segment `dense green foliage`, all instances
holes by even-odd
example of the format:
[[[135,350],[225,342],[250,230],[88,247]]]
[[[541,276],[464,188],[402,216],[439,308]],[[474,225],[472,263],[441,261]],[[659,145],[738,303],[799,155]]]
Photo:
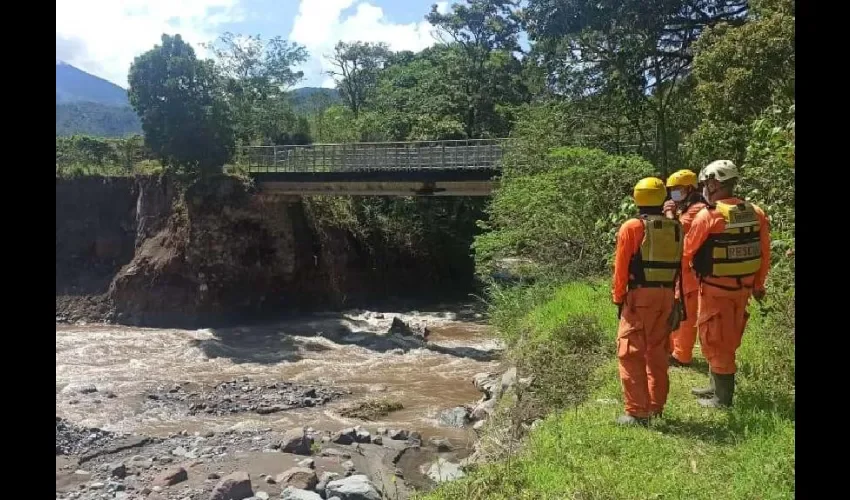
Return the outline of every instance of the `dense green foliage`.
[[[303,78],[303,73],[292,68],[306,60],[307,52],[303,47],[277,37],[264,41],[258,36],[242,37],[227,32],[209,46],[215,55],[215,60],[234,120],[236,138],[243,144],[257,143],[262,144],[303,144],[309,142],[307,119],[297,116],[291,107],[287,90]]]
[[[161,170],[161,164],[155,160],[155,155],[145,146],[143,138],[137,135],[120,138],[105,139],[96,137],[75,135],[68,137],[56,137],[56,175],[64,177],[82,175],[109,175],[116,176],[151,173]]]
[[[234,136],[232,114],[222,91],[220,76],[212,62],[197,59],[193,48],[184,42],[180,36],[163,35],[161,44],[136,58],[131,66],[128,79],[130,86],[129,92],[131,104],[141,118],[146,145],[170,166],[186,172],[213,173],[221,168],[234,152]]]
[[[618,214],[628,207],[632,187],[639,179],[655,174],[654,166],[636,156],[627,157],[610,155],[598,150],[578,148],[557,148],[535,166],[540,170],[532,174],[509,177],[493,199],[489,209],[489,219],[485,227],[489,230],[476,239],[475,248],[480,271],[490,274],[501,258],[528,259],[537,264],[535,272],[570,277],[604,272],[611,252]]]
[[[312,87],[302,87],[294,89],[289,93],[289,97],[293,110],[297,113],[308,117],[313,116],[320,111],[323,111],[332,105],[341,103],[341,99],[337,90],[335,89]]]
[[[67,136],[80,134],[103,137],[122,137],[130,135],[140,134],[142,130],[139,118],[131,107],[127,106],[118,107],[90,102],[77,102],[56,105],[56,136]]]

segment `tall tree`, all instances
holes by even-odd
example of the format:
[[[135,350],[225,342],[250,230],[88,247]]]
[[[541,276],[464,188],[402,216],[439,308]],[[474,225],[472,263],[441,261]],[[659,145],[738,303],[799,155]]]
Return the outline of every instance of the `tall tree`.
[[[324,142],[326,136],[325,131],[325,113],[334,103],[332,98],[325,92],[319,91],[311,94],[307,100],[307,108],[309,115],[309,120],[311,124],[311,130],[316,141]]]
[[[509,128],[499,107],[515,105],[528,101],[529,97],[525,83],[521,77],[522,65],[516,56],[520,50],[518,38],[521,29],[516,0],[468,0],[463,3],[453,4],[449,12],[442,13],[435,4],[425,19],[438,28],[443,41],[457,52],[455,78],[465,101],[462,122],[465,135],[470,138],[505,134]]]
[[[135,58],[128,75],[130,103],[141,119],[146,145],[169,166],[191,172],[203,174],[219,170],[232,155],[234,148],[234,138],[231,114],[225,98],[221,80],[212,61],[198,60],[192,47],[183,41],[179,34],[172,36],[164,34],[161,39],[161,44]]]
[[[721,23],[742,24],[748,9],[747,0],[550,0],[530,0],[524,14],[530,39],[535,42],[535,59],[545,66],[554,91],[579,99],[591,95],[606,94],[624,110],[628,125],[640,141],[655,143],[655,153],[663,171],[668,170],[668,149],[674,142],[670,129],[670,110],[682,96],[678,87],[690,75],[693,59],[692,46],[704,29]]]
[[[341,97],[357,119],[361,111],[368,103],[373,95],[377,80],[377,75],[383,67],[391,53],[385,43],[354,42],[349,43],[340,41],[336,45],[333,53],[329,59],[334,68],[327,73],[336,80]]]
[[[696,80],[696,93],[700,124],[687,141],[692,163],[698,165],[717,157],[727,157],[740,164],[745,160],[747,145],[752,129],[751,124],[774,105],[786,114],[795,101],[795,2],[791,0],[753,0],[747,23],[741,26],[721,25],[706,31],[695,46],[694,73]]]
[[[304,47],[276,36],[266,41],[259,36],[244,36],[226,32],[215,41],[207,46],[215,56],[216,62],[227,82],[227,88],[237,120],[237,136],[244,142],[256,141],[276,143],[289,141],[292,135],[304,131],[295,129],[303,126],[292,111],[286,92],[303,78],[303,72],[293,68],[307,60],[308,54]]]

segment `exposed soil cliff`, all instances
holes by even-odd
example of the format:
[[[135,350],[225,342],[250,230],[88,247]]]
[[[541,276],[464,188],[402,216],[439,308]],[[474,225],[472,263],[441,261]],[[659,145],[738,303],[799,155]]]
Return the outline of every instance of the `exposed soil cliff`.
[[[376,300],[435,297],[467,292],[472,280],[472,260],[457,262],[458,255],[441,256],[411,248],[387,245],[385,240],[371,242],[331,222],[313,220],[298,197],[265,197],[249,191],[238,179],[222,176],[181,191],[165,178],[114,179],[93,178],[57,180],[56,257],[57,320],[108,320],[141,325],[194,325],[225,320],[243,320],[309,309],[359,306]],[[458,233],[471,242],[472,230],[459,229]]]

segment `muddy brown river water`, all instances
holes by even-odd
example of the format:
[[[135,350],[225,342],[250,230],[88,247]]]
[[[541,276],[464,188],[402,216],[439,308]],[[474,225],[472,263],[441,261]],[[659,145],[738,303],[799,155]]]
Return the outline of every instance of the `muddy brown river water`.
[[[437,417],[442,410],[473,402],[482,396],[470,382],[475,373],[499,370],[499,346],[481,320],[470,308],[457,307],[433,312],[383,313],[358,311],[315,315],[265,325],[201,330],[153,329],[97,325],[57,325],[56,330],[56,415],[80,425],[162,437],[182,430],[223,432],[228,429],[270,429],[283,431],[301,425],[332,431],[368,422],[341,417],[340,409],[362,400],[385,398],[403,403],[404,408],[367,424],[371,427],[381,426],[421,431],[424,440],[437,434],[459,444],[472,439],[471,430],[440,425]],[[167,404],[151,405],[145,394],[182,383],[205,390],[213,390],[218,383],[246,379],[258,384],[287,381],[299,384],[330,386],[343,392],[343,396],[320,406],[293,409],[262,415],[251,411],[229,415],[187,414],[184,408]],[[395,315],[407,322],[424,322],[431,331],[426,342],[414,337],[396,338],[387,334]],[[83,395],[74,387],[93,385],[96,391]]]

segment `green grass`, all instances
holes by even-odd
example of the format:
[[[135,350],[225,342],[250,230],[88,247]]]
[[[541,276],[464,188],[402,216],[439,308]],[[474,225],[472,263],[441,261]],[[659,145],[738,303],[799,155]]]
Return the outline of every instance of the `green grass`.
[[[751,306],[752,316],[739,353],[739,367],[735,406],[730,411],[714,411],[699,407],[689,388],[706,384],[708,369],[697,348],[694,368],[671,368],[671,389],[664,417],[647,428],[619,428],[612,422],[622,411],[622,397],[613,350],[595,374],[599,381],[592,395],[576,407],[552,413],[531,434],[522,451],[511,459],[482,467],[460,481],[446,484],[426,497],[432,499],[507,499],[511,498],[574,499],[790,499],[795,497],[795,416],[793,394],[793,342],[784,342],[781,327],[771,315],[762,316]],[[530,310],[519,323],[534,331],[533,337],[541,341],[573,315],[594,317],[605,329],[607,340],[613,345],[616,333],[616,312],[610,302],[607,286],[574,283],[558,288],[550,300]]]

